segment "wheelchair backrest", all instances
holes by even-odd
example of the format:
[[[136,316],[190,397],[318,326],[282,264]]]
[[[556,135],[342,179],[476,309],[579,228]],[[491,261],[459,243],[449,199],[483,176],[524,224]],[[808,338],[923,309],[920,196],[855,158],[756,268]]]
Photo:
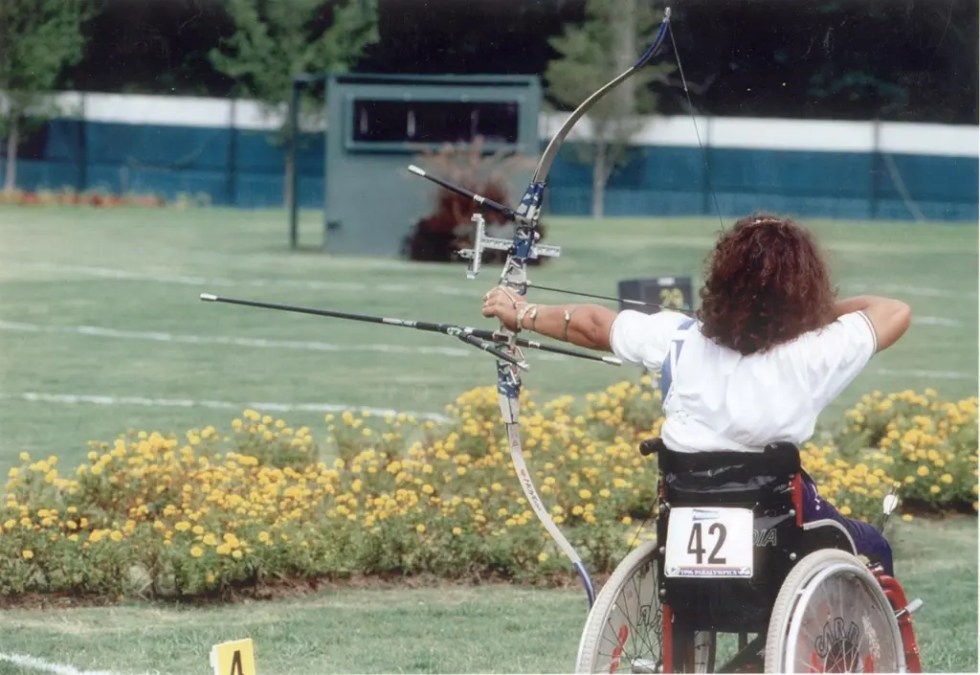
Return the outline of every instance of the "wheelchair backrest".
[[[682,621],[694,629],[740,632],[759,632],[765,630],[776,596],[788,571],[801,556],[803,531],[799,517],[799,490],[795,489],[801,470],[798,449],[791,443],[776,443],[766,447],[763,453],[722,452],[700,453],[675,453],[661,446],[658,453],[661,476],[659,507],[657,525],[660,556],[658,569],[663,601],[671,607],[676,621]],[[668,526],[673,509],[680,515],[682,509],[710,520],[710,514],[721,509],[751,510],[751,531],[751,546],[751,577],[706,578],[702,576],[667,576],[676,572],[676,566],[667,571],[665,563]],[[692,550],[696,544],[709,553],[712,545],[720,546],[719,538],[701,540],[701,528],[685,519],[683,527],[692,527],[690,534],[683,532],[681,540]],[[722,574],[739,575],[739,570],[720,567]],[[719,573],[705,568],[704,574]],[[694,568],[692,575],[703,573]],[[744,541],[743,550],[750,544]]]

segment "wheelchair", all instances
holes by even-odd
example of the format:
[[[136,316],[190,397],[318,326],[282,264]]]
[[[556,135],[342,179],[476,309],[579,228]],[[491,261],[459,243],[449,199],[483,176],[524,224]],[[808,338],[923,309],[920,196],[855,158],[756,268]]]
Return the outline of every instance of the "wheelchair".
[[[653,673],[690,672],[922,672],[910,616],[922,602],[908,602],[900,584],[879,565],[858,559],[849,531],[833,519],[803,523],[800,456],[795,445],[774,442],[760,454],[723,452],[707,455],[672,453],[656,438],[641,443],[641,454],[658,454],[660,473],[656,540],[643,543],[623,559],[599,593],[586,621],[576,660],[576,673],[627,672]],[[726,634],[732,656],[716,670],[716,658],[721,634]]]

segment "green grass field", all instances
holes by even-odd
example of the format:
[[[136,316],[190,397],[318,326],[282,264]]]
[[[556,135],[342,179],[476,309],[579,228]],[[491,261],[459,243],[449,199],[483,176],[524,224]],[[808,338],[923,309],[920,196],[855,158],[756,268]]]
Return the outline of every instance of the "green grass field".
[[[452,586],[411,588],[392,583],[382,588],[335,588],[292,599],[200,608],[128,603],[113,607],[52,610],[10,610],[0,613],[0,673],[26,675],[38,672],[3,662],[3,655],[33,655],[51,663],[80,669],[127,673],[206,673],[209,646],[222,641],[250,636],[254,641],[259,675],[315,675],[327,673],[570,673],[587,609],[579,589],[546,589],[495,585],[479,587]],[[888,529],[895,548],[897,570],[909,596],[922,598],[926,604],[913,618],[925,672],[977,672],[977,529],[974,517],[957,517],[938,527],[927,521],[897,522]]]
[[[0,208],[0,471],[5,472],[21,452],[58,455],[69,470],[87,451],[88,440],[108,440],[130,428],[176,432],[212,423],[221,429],[248,404],[298,424],[308,424],[322,440],[324,411],[354,405],[438,414],[460,391],[494,382],[492,359],[446,337],[392,328],[199,302],[200,292],[396,316],[488,326],[479,314],[480,297],[496,280],[492,267],[479,282],[466,282],[461,266],[331,256],[320,251],[319,214],[305,214],[302,251],[288,250],[284,214],[275,211]],[[103,609],[11,610],[0,613],[0,673],[29,673],[2,655],[24,654],[77,668],[131,672],[206,673],[208,647],[217,641],[249,635],[256,640],[260,673],[383,672],[561,672],[571,669],[585,606],[579,590],[451,586],[422,588],[338,588],[295,599],[207,608],[128,604]],[[905,298],[916,312],[913,327],[899,345],[879,355],[821,420],[828,427],[865,391],[934,388],[950,399],[977,395],[978,255],[976,224],[811,222],[831,259],[841,294],[874,293]],[[613,294],[619,279],[666,275],[698,275],[718,228],[717,220],[549,219],[550,242],[564,246],[562,258],[532,270],[532,278],[542,284]],[[977,672],[977,520],[964,518],[940,523],[894,524],[899,573],[910,595],[927,600],[917,624],[928,671]],[[639,373],[534,353],[525,383],[540,398],[568,393],[583,394]],[[567,302],[567,298],[540,293],[538,301]]]
[[[199,302],[201,292],[362,312],[487,326],[479,314],[480,296],[496,281],[493,267],[479,281],[466,281],[461,265],[411,263],[405,260],[335,257],[321,252],[318,214],[306,214],[300,252],[288,250],[284,214],[278,211],[0,208],[0,471],[25,450],[36,456],[57,454],[68,467],[87,451],[88,440],[110,440],[128,428],[174,431],[210,424],[222,429],[247,404],[266,402],[268,412],[323,431],[323,412],[331,407],[362,406],[437,413],[462,390],[495,382],[492,359],[450,338],[403,329]],[[891,294],[909,301],[916,312],[912,329],[896,347],[881,354],[824,415],[822,422],[834,425],[843,410],[867,391],[934,388],[949,399],[977,394],[977,228],[969,224],[811,222],[830,257],[842,295],[865,293]],[[531,271],[540,284],[614,294],[619,279],[665,275],[698,275],[718,228],[718,220],[550,219],[550,241],[564,246],[563,257]],[[593,391],[638,372],[536,353],[524,385],[540,397]],[[569,298],[538,291],[536,300],[568,303]]]

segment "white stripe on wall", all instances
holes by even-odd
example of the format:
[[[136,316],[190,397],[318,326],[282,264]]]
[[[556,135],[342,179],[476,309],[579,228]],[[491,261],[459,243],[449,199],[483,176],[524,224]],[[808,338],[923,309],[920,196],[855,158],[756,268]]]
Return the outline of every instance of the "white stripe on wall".
[[[255,101],[211,98],[65,92],[54,96],[66,117],[81,117],[94,122],[201,127],[273,130],[280,128],[284,118],[284,107],[272,111]],[[875,149],[875,123],[870,121],[810,120],[799,119],[699,117],[696,123],[704,146],[720,148],[801,151],[870,152]],[[980,157],[980,136],[977,125],[951,125],[920,123],[881,122],[878,127],[878,150],[885,153],[968,157]],[[642,125],[633,142],[639,145],[698,147],[697,135],[690,116],[651,116],[642,117]],[[567,117],[568,113],[542,113],[539,118],[539,130],[542,140],[548,139]],[[592,131],[586,119],[574,128],[570,138],[590,138]]]

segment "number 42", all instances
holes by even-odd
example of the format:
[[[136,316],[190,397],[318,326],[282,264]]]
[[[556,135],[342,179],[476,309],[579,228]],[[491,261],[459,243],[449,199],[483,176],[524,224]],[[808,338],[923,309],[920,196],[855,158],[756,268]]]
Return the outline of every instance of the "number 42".
[[[713,523],[708,528],[707,533],[708,537],[716,538],[715,544],[707,559],[707,564],[726,564],[726,558],[717,556],[724,543],[727,534],[725,526],[720,523]],[[703,523],[697,522],[693,524],[687,548],[687,552],[695,556],[697,564],[703,564],[706,549],[703,543]]]

